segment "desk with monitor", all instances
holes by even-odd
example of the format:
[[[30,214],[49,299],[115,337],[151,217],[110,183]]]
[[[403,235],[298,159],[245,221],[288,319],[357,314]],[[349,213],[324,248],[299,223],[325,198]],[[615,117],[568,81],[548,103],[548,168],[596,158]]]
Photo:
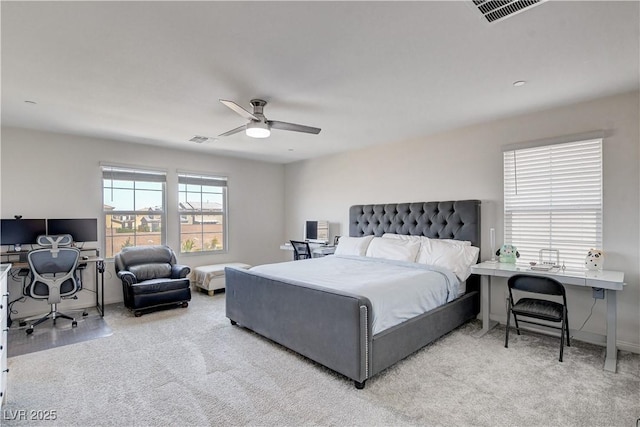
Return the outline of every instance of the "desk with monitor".
[[[73,244],[81,251],[81,257],[78,263],[78,269],[82,271],[92,264],[95,266],[95,281],[96,307],[101,316],[104,316],[104,259],[100,257],[98,248],[84,248],[84,242],[97,242],[97,218],[41,219],[25,219],[17,216],[13,219],[0,219],[0,245],[11,249],[0,250],[0,264],[10,263],[12,270],[20,269],[19,275],[29,271],[29,266],[27,262],[27,255],[30,251],[22,248],[29,245],[33,250],[37,248],[37,237],[43,235],[57,235],[68,234],[72,236],[74,242],[83,242]]]

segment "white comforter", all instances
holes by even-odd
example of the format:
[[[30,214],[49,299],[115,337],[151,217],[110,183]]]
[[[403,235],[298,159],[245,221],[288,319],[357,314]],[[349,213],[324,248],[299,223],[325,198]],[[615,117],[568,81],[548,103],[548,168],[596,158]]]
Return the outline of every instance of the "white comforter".
[[[343,291],[368,298],[372,305],[373,335],[453,300],[458,296],[460,282],[453,273],[446,269],[420,264],[374,258],[335,255],[312,259],[256,266],[249,270],[262,276],[292,283],[309,284],[320,287]]]

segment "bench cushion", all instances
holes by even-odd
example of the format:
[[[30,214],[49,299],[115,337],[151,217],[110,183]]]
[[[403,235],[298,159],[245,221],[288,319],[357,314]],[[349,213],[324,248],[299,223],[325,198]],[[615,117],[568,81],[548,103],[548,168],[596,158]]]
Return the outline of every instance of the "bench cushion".
[[[192,283],[202,288],[210,290],[215,289],[220,289],[225,287],[224,281],[225,267],[232,267],[243,268],[247,269],[252,266],[242,263],[226,263],[224,264],[207,265],[193,268],[188,277]]]

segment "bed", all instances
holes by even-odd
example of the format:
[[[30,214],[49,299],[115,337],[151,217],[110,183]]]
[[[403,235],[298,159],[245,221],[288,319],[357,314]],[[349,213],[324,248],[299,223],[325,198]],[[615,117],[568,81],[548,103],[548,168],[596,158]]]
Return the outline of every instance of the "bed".
[[[466,280],[464,294],[428,311],[402,321],[390,327],[374,328],[374,315],[371,298],[362,295],[357,286],[339,290],[326,286],[280,277],[272,271],[259,271],[226,268],[226,315],[232,323],[251,330],[341,374],[354,381],[356,388],[364,388],[366,380],[477,316],[480,307],[479,278],[471,274]],[[457,240],[471,242],[471,246],[480,247],[480,200],[457,201],[408,203],[352,206],[349,212],[349,237],[380,236],[387,234],[414,236],[424,236],[431,239]]]

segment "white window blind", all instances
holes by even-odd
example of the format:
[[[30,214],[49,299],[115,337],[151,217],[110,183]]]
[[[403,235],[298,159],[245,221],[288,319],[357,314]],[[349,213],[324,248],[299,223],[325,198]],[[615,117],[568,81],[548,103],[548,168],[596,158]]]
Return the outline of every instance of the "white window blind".
[[[559,249],[561,262],[569,269],[582,269],[587,251],[591,248],[602,248],[602,139],[580,141],[504,151],[504,242],[515,245],[521,256],[520,261],[538,261],[540,249]]]

